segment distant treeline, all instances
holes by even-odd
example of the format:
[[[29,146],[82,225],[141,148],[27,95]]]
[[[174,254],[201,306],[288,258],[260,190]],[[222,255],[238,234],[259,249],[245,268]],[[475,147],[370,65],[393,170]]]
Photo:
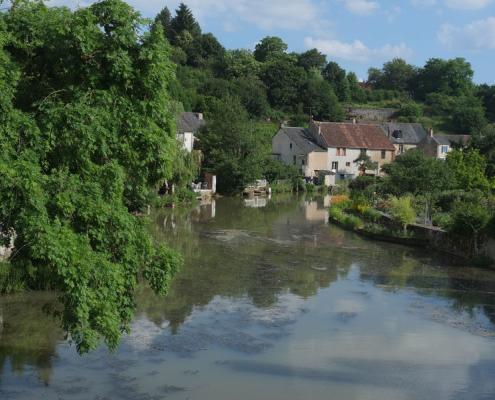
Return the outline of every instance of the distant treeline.
[[[267,37],[261,40],[253,51],[242,49],[227,51],[211,33],[203,33],[191,10],[182,3],[173,16],[167,7],[156,16],[155,24],[159,24],[172,46],[171,57],[178,66],[176,87],[172,88],[172,95],[181,101],[185,108],[197,111],[207,111],[215,100],[231,96],[238,97],[246,111],[254,118],[290,119],[293,125],[305,124],[310,113],[317,119],[339,121],[344,118],[343,107],[350,104],[368,106],[385,106],[399,108],[399,118],[407,122],[423,122],[441,130],[468,134],[481,129],[489,122],[495,122],[495,86],[474,84],[472,66],[462,58],[447,60],[432,58],[421,68],[414,66],[398,58],[384,64],[382,68],[370,68],[367,81],[361,84],[353,72],[347,72],[334,61],[327,62],[326,56],[314,48],[303,53],[287,53],[287,45],[279,37]]]

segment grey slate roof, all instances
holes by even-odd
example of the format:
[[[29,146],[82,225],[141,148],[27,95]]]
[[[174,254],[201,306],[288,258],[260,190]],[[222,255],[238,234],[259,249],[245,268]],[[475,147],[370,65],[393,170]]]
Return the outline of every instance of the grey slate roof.
[[[470,135],[444,135],[438,134],[440,135],[435,135],[434,138],[438,144],[443,145],[449,145],[456,144],[464,146],[467,146],[471,137]]]
[[[179,134],[188,133],[197,133],[201,127],[205,124],[205,121],[199,117],[198,113],[188,112],[184,112],[179,116],[177,123],[177,131]]]
[[[307,129],[298,127],[282,127],[279,132],[285,133],[295,145],[305,153],[318,152],[325,152],[328,151],[321,147],[315,142]]]
[[[421,124],[417,123],[386,123],[382,125],[382,126],[390,140],[395,144],[406,144],[417,145],[423,141],[428,135],[428,134]]]
[[[457,135],[439,134],[435,134],[432,138],[428,134],[421,143],[428,145],[432,144],[437,145],[437,146],[442,145],[452,146],[454,144],[464,147],[468,145],[471,138],[471,135]]]

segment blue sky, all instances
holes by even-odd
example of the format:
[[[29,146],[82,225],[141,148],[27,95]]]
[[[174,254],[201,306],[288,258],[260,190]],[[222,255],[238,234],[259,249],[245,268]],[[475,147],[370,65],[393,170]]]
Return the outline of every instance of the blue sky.
[[[401,57],[416,65],[423,65],[428,58],[435,57],[445,58],[464,57],[473,65],[476,82],[495,84],[495,0],[404,0],[400,1],[384,0],[183,0],[190,6],[205,32],[213,32],[226,48],[253,48],[260,39],[269,35],[279,36],[289,44],[289,49],[298,52],[315,47],[347,69],[356,72],[360,78],[366,78],[367,68],[380,65],[394,57]],[[154,0],[127,0],[145,16],[152,17],[165,5],[173,11],[180,1]],[[53,0],[48,4],[76,6],[89,4],[93,1]]]

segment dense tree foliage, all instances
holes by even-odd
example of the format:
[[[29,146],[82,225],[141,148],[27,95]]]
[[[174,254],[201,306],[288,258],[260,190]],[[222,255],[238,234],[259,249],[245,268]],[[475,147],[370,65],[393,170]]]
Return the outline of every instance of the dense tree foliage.
[[[387,185],[387,191],[393,194],[398,195],[409,193],[416,195],[422,195],[430,193],[434,191],[438,192],[442,190],[446,190],[451,188],[452,178],[452,174],[443,161],[426,156],[421,150],[411,150],[396,158],[394,163],[388,164],[383,167],[383,171],[387,174],[384,184]]]
[[[180,263],[180,257],[170,250],[153,242],[142,220],[130,214],[144,208],[161,184],[173,177],[173,165],[178,153],[168,88],[173,78],[173,68],[168,58],[169,50],[161,29],[141,30],[143,21],[137,12],[120,0],[106,0],[73,12],[66,8],[49,8],[38,1],[19,1],[0,17],[0,225],[6,240],[15,235],[15,249],[10,261],[14,271],[23,275],[27,287],[35,289],[50,288],[59,291],[64,308],[61,312],[64,329],[82,352],[98,346],[100,335],[112,347],[116,345],[122,332],[127,329],[134,309],[133,293],[139,278],[143,276],[158,293],[166,292],[171,277]]]
[[[207,115],[207,124],[199,135],[200,148],[205,153],[204,167],[207,171],[215,173],[219,179],[219,190],[223,192],[237,192],[263,175],[263,164],[271,146],[271,132],[265,130],[258,124],[249,120],[249,116],[236,97],[227,97],[222,100],[215,101]]]

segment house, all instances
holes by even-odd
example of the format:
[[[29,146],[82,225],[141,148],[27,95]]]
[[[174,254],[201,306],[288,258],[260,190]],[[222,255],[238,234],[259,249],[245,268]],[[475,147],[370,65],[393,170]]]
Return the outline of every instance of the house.
[[[383,165],[392,162],[395,158],[396,148],[387,137],[384,133],[381,126],[374,124],[322,122],[311,120],[310,122],[309,131],[314,141],[327,150],[327,170],[331,171],[334,178],[331,185],[341,180],[350,179],[354,178],[360,174],[360,166],[355,162],[360,156],[367,155],[371,161],[378,163],[378,172]],[[376,171],[369,171],[375,174]]]
[[[327,158],[327,150],[316,143],[307,129],[298,127],[286,127],[282,126],[276,135],[272,138],[272,152],[276,159],[288,165],[295,165],[300,169],[305,177],[312,178],[317,177],[319,172],[327,170],[328,165]]]
[[[205,123],[202,113],[184,112],[178,117],[177,128],[177,139],[182,145],[185,150],[190,153],[193,151],[197,133],[198,133],[200,129]]]
[[[465,147],[469,144],[471,137],[470,135],[458,135],[434,134],[432,129],[426,137],[418,146],[426,155],[440,159],[445,160],[449,152],[456,148],[460,148]]]
[[[396,156],[400,155],[409,150],[417,148],[429,134],[427,132],[421,124],[417,123],[400,123],[390,122],[382,124],[382,127],[387,137],[396,148]]]

